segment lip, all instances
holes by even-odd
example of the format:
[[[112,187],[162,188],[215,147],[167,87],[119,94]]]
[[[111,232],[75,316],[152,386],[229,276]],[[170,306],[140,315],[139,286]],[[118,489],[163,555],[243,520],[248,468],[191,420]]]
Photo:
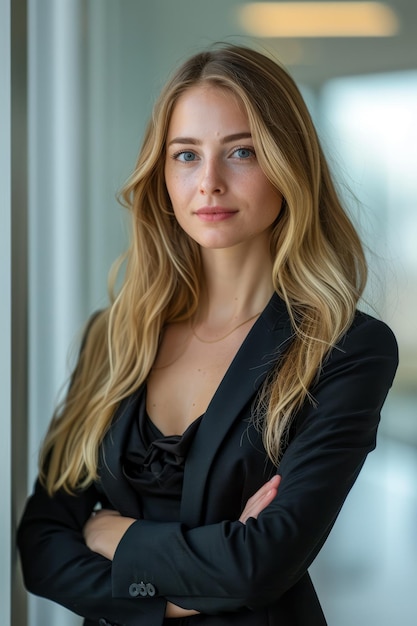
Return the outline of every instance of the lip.
[[[235,209],[231,209],[219,206],[205,206],[196,210],[195,213],[202,221],[209,221],[213,222],[226,220],[231,218],[239,212]]]

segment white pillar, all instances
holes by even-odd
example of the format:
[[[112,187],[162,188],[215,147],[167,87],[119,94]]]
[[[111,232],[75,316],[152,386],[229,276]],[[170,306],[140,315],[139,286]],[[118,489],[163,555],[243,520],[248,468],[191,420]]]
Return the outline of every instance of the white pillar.
[[[68,375],[68,350],[76,332],[87,315],[85,287],[88,281],[86,274],[86,262],[88,211],[85,201],[85,113],[83,84],[85,72],[83,30],[83,0],[29,0],[29,252],[29,467],[30,487],[35,479],[39,446],[51,417],[58,393]],[[47,624],[74,626],[81,623],[81,619],[51,602],[31,597],[29,626],[43,626]]]
[[[0,1],[0,110],[1,130],[0,153],[0,186],[2,197],[0,205],[0,290],[2,302],[0,309],[0,395],[2,399],[2,414],[0,438],[0,474],[2,478],[0,490],[2,506],[2,513],[0,517],[0,563],[2,564],[0,576],[0,610],[1,622],[5,624],[11,623],[11,488],[11,374],[10,370],[11,356],[11,194],[11,164],[10,160],[11,144],[11,53],[11,42],[10,33],[11,19],[9,2]]]

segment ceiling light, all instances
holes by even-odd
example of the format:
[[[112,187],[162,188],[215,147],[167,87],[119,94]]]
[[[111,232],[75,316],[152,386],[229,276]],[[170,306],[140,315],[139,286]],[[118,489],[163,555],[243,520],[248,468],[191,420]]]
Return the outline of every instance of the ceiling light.
[[[399,25],[398,18],[391,8],[381,2],[345,2],[260,2],[245,4],[239,11],[239,22],[250,35],[261,37],[289,37],[293,38],[308,37],[376,37],[393,36],[399,31]]]

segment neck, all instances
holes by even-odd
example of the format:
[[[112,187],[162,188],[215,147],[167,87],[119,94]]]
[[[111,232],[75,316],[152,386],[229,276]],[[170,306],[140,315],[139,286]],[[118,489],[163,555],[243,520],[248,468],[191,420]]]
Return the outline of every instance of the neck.
[[[211,250],[203,249],[202,253],[204,276],[204,290],[200,308],[197,314],[198,322],[207,322],[211,325],[221,327],[233,321],[240,321],[253,315],[264,309],[273,292],[272,275],[272,263],[268,249],[264,247],[255,254],[248,254],[248,250],[230,249]]]

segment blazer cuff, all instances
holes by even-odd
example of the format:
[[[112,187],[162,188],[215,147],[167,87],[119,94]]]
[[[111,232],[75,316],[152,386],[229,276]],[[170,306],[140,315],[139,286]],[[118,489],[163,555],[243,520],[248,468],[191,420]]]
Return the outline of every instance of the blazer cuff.
[[[122,538],[116,550],[112,564],[112,594],[113,598],[124,598],[133,601],[137,607],[137,626],[162,626],[164,621],[167,601],[165,597],[160,596],[152,575],[152,569],[148,570],[145,567],[145,573],[141,575],[138,567],[136,575],[131,567],[132,563],[132,552],[131,545]],[[141,521],[137,521],[131,526],[137,526]]]
[[[140,554],[136,554],[134,548],[134,538],[141,535],[141,525],[145,528],[150,524],[142,520],[136,520],[128,529],[120,541],[113,558],[112,567],[112,594],[114,598],[124,598],[135,599],[139,602],[146,599],[150,601],[163,600],[166,604],[166,599],[160,595],[157,581],[161,579],[160,565],[157,559],[153,562],[149,562],[149,556],[152,552],[152,546],[148,546],[147,556]],[[171,535],[177,535],[181,523],[170,523],[156,524],[158,528],[156,535],[151,536],[148,530],[147,537],[151,543],[159,538],[164,534],[164,541]],[[155,549],[155,556],[159,551]]]

